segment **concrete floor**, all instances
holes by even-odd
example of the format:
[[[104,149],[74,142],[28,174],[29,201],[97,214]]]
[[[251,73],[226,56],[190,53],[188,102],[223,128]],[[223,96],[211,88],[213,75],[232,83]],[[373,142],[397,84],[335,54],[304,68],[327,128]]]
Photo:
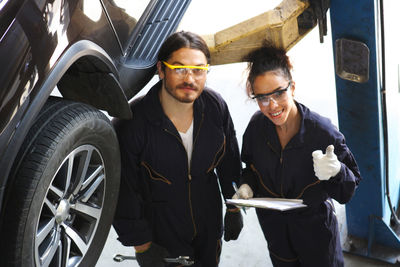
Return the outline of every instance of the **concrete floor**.
[[[220,265],[220,267],[272,267],[268,252],[267,245],[257,219],[255,209],[252,208],[247,210],[247,214],[243,216],[244,222],[244,226],[237,241],[223,242]],[[113,261],[113,255],[120,254],[134,256],[134,251],[133,247],[125,247],[121,245],[113,228],[111,228],[107,241],[96,267],[140,267],[135,261],[126,261],[119,263]],[[344,253],[345,267],[387,267],[400,266],[400,264],[391,264],[386,262],[348,253]],[[345,206],[334,202],[339,225],[343,247],[345,247],[345,243],[347,232]],[[398,255],[400,256],[400,251]]]
[[[249,209],[244,217],[244,222],[245,226],[242,231],[237,241],[224,242],[221,257],[220,267],[271,267],[273,266],[269,258],[266,241],[265,241],[257,220],[254,209]],[[116,239],[116,234],[113,228],[111,230],[108,239],[96,267],[138,267],[137,261],[126,261],[119,263],[113,261],[113,256],[116,254],[120,254],[134,256],[134,249],[131,247],[123,247]],[[391,264],[351,254],[345,253],[345,267],[391,267],[396,266]],[[338,217],[341,228],[343,224],[344,209],[339,206],[338,209]]]
[[[370,259],[362,257],[356,255],[348,254],[347,253],[343,256],[345,256],[345,266],[348,267],[381,267],[385,266],[388,267],[399,266],[383,262]]]

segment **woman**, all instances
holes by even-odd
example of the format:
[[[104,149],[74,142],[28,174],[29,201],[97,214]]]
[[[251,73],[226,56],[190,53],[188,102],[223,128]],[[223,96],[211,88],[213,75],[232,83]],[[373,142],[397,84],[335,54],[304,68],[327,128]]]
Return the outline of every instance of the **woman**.
[[[344,266],[337,221],[331,199],[332,198],[343,204],[350,200],[361,178],[356,162],[345,142],[345,138],[331,122],[294,100],[295,84],[291,75],[292,67],[284,50],[269,46],[265,46],[250,53],[247,57],[249,73],[247,83],[247,94],[257,101],[260,109],[252,117],[243,136],[242,161],[247,165],[243,172],[242,183],[235,197],[248,198],[253,196],[294,199],[302,199],[308,207],[284,212],[262,209],[255,210],[268,245],[269,253],[274,266],[318,266]],[[326,149],[326,155],[321,151]]]

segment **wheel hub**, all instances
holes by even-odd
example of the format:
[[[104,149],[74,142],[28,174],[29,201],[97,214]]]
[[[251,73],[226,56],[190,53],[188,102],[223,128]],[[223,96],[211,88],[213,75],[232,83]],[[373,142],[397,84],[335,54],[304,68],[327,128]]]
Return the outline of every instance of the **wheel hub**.
[[[70,206],[71,206],[68,200],[64,199],[62,200],[61,200],[57,208],[56,214],[55,218],[57,223],[59,224],[65,221],[69,217],[70,213]]]

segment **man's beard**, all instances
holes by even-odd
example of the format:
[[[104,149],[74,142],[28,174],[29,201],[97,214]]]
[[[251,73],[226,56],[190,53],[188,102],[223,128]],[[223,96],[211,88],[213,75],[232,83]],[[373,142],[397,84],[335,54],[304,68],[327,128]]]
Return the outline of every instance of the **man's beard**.
[[[194,101],[198,96],[197,94],[199,90],[196,86],[192,84],[184,83],[178,85],[173,89],[167,85],[167,84],[164,78],[163,82],[164,88],[165,88],[167,93],[175,99],[180,102],[185,103],[193,103]],[[194,100],[193,98],[190,94],[190,96],[186,96],[186,94],[183,94],[183,96],[176,94],[177,90],[184,87],[192,89],[194,93],[195,91],[196,93],[196,97]]]

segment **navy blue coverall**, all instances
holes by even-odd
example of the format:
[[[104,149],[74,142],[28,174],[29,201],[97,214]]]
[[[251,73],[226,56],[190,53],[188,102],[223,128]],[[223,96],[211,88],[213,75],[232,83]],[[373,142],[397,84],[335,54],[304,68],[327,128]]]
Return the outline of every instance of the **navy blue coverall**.
[[[299,132],[291,139],[284,149],[281,148],[280,142],[273,123],[259,111],[254,114],[249,123],[243,137],[242,160],[247,166],[243,171],[242,183],[248,183],[253,190],[256,197],[264,197],[302,199],[309,207],[300,209],[282,212],[273,210],[261,209],[256,210],[261,227],[268,244],[269,253],[274,266],[301,266],[314,267],[344,266],[337,220],[331,200],[332,198],[343,204],[349,201],[353,195],[358,184],[361,179],[358,167],[352,154],[345,142],[345,138],[329,120],[310,110],[300,103],[296,103],[301,116],[301,124]],[[334,152],[341,163],[341,169],[337,175],[326,181],[320,181],[314,174],[312,152],[316,150],[321,150],[325,152],[326,147],[331,144],[335,146]]]
[[[232,181],[238,181],[241,173],[240,155],[234,128],[226,103],[216,92],[206,88],[194,103],[193,151],[190,165],[188,162],[187,153],[176,128],[164,113],[158,95],[161,85],[160,81],[142,98],[135,101],[131,104],[134,119],[117,121],[115,125],[120,144],[122,169],[121,184],[117,209],[113,225],[118,235],[118,240],[125,246],[139,245],[151,241],[166,248],[171,257],[190,256],[195,260],[195,266],[209,267],[218,265],[221,248],[222,227],[222,200],[218,183],[220,184],[224,198],[230,198],[235,193],[232,187]]]

